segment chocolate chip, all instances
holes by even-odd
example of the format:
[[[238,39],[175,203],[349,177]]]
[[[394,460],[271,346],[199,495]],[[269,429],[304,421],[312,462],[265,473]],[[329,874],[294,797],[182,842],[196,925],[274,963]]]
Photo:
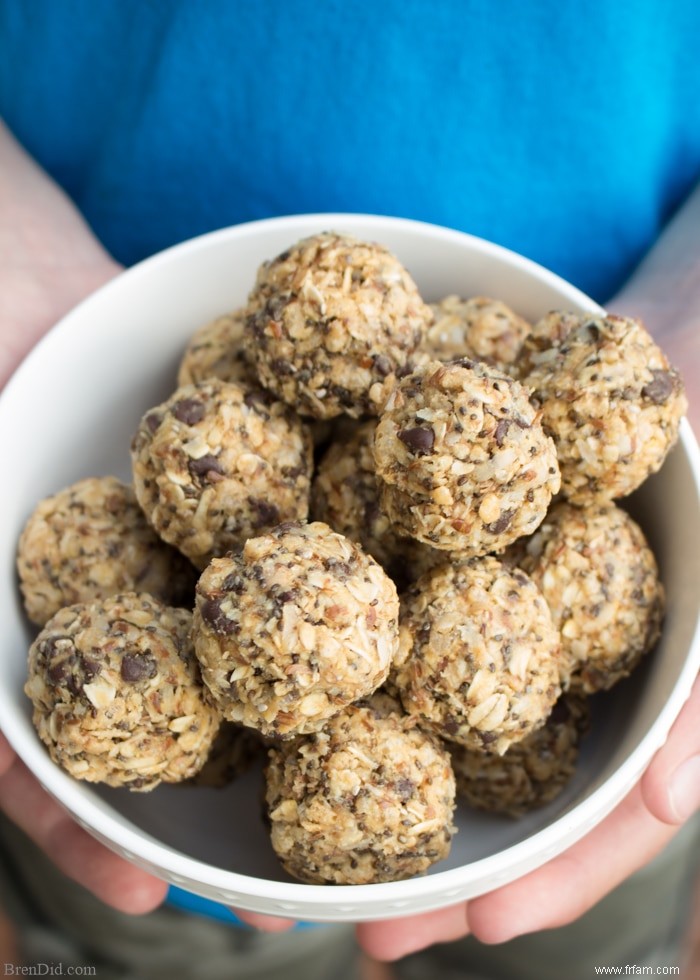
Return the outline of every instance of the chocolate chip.
[[[193,459],[188,462],[188,468],[191,475],[197,478],[209,478],[209,474],[223,475],[225,471],[222,467],[218,459],[214,455],[208,454],[197,459]]]
[[[178,421],[188,425],[193,425],[201,421],[205,415],[205,407],[203,403],[197,399],[188,398],[177,401],[172,408],[172,413]]]
[[[516,512],[512,510],[506,510],[501,513],[497,520],[489,524],[484,525],[487,531],[492,534],[499,534],[506,530],[510,524]]]
[[[152,434],[158,429],[162,421],[162,416],[158,413],[152,412],[145,416],[144,423]]]
[[[397,435],[411,453],[415,455],[424,455],[432,453],[435,439],[432,428],[417,428],[399,430]]]
[[[267,501],[257,498],[249,498],[249,503],[251,507],[255,512],[253,523],[255,528],[266,527],[270,527],[279,524],[280,516],[277,506]]]
[[[47,675],[50,681],[54,685],[58,685],[66,679],[69,668],[67,661],[59,661],[50,666],[47,671]]]
[[[642,395],[656,404],[664,404],[674,391],[674,377],[672,372],[664,370],[655,369],[651,369],[652,381],[642,388]]]
[[[222,609],[218,600],[211,598],[203,601],[199,608],[203,620],[214,632],[223,635],[229,635],[237,631],[237,624],[226,616]]]
[[[141,680],[154,678],[157,673],[157,662],[153,657],[147,654],[125,654],[122,660],[120,669],[121,677],[125,682],[136,682]]]
[[[511,423],[506,419],[501,419],[496,426],[495,435],[495,440],[499,448],[503,446],[505,438]]]

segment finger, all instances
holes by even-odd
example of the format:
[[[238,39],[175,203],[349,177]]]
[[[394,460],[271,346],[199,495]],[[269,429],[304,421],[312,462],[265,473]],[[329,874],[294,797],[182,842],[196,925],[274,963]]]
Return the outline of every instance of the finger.
[[[700,716],[700,679],[696,679],[690,697],[673,726],[665,744],[654,757],[642,780],[642,792],[645,804],[653,815],[660,820],[670,824],[684,823],[700,806]]]
[[[279,932],[288,931],[296,924],[295,920],[271,916],[245,910],[236,909],[232,910],[236,916],[249,925],[261,931],[268,932]]]
[[[107,904],[123,912],[134,914],[148,912],[161,905],[168,887],[163,881],[130,864],[108,849],[85,831],[46,793],[38,782],[19,760],[15,760],[0,778],[0,807],[50,858],[61,871]]]
[[[472,933],[483,943],[499,943],[523,934],[561,926],[573,922],[631,874],[648,863],[670,840],[678,830],[658,820],[647,810],[640,787],[638,783],[633,790],[602,823],[568,850],[539,869],[510,884],[469,902],[469,922]]]
[[[8,770],[16,758],[14,753],[9,744],[0,731],[0,779]]]
[[[436,943],[454,941],[468,934],[467,911],[466,902],[451,907],[398,919],[361,923],[356,929],[359,944],[369,956],[382,961],[395,960]]]

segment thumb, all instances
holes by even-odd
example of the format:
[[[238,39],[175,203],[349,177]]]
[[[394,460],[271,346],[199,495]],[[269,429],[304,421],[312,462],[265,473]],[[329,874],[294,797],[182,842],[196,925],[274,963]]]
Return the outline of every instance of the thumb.
[[[691,694],[671,730],[664,746],[657,752],[643,777],[641,787],[645,804],[656,818],[668,824],[682,824],[700,808],[700,678],[696,678]]]

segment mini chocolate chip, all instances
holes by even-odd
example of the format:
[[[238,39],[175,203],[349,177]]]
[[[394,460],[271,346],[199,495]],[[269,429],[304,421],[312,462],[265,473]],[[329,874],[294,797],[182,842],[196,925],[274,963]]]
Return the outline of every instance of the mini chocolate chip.
[[[255,512],[253,523],[255,528],[275,526],[279,524],[280,516],[277,506],[267,501],[257,498],[249,498],[249,504]]]
[[[205,407],[203,403],[197,399],[191,398],[186,398],[176,402],[172,408],[172,413],[178,421],[188,425],[193,425],[201,421],[205,415]]]
[[[66,679],[69,668],[67,661],[60,661],[53,664],[48,668],[47,673],[49,679],[53,685],[57,685]]]
[[[244,590],[245,586],[243,579],[239,575],[234,573],[226,577],[222,583],[222,589],[228,592],[233,592],[240,595]]]
[[[651,369],[652,381],[642,388],[642,395],[656,404],[664,404],[672,394],[674,389],[674,380],[672,372],[664,370],[655,369]]]
[[[127,682],[136,682],[145,679],[152,679],[157,673],[157,664],[155,659],[151,656],[147,654],[125,654],[122,659],[120,671],[122,679]]]
[[[511,423],[506,419],[501,419],[496,426],[495,435],[495,440],[499,448],[503,446],[505,438]]]
[[[434,445],[435,437],[432,428],[423,428],[417,427],[412,429],[399,430],[397,435],[411,453],[415,455],[424,455],[432,453]]]
[[[81,663],[83,671],[88,679],[90,680],[101,672],[102,664],[98,661],[83,655],[81,659]]]
[[[225,472],[216,456],[208,454],[196,459],[191,459],[188,463],[188,468],[190,473],[193,477],[206,478],[210,472],[222,476]]]
[[[145,416],[144,422],[151,433],[154,433],[160,425],[162,421],[162,416],[158,413],[152,412]]]
[[[511,509],[512,510],[506,510],[501,513],[497,520],[489,524],[485,524],[484,526],[487,531],[492,534],[499,534],[506,530],[514,517],[515,511]]]
[[[212,598],[203,601],[199,607],[202,618],[207,625],[216,633],[224,635],[228,635],[237,631],[237,624],[224,614],[218,601]]]

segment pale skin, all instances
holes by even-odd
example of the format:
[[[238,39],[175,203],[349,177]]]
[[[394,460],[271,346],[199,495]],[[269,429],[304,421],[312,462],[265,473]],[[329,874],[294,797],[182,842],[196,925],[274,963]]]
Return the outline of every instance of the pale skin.
[[[571,923],[662,849],[700,804],[700,684],[698,680],[664,747],[658,752],[638,784],[608,818],[573,847],[535,872],[477,899],[428,914],[357,926],[358,939],[364,950],[377,959],[392,960],[419,949],[472,934],[485,943],[500,943],[515,936]],[[4,385],[23,357],[62,315],[121,270],[88,229],[74,205],[22,150],[0,122],[0,386]],[[674,363],[679,366],[690,390],[690,421],[700,428],[700,401],[694,388],[700,380],[700,187],[692,195],[625,288],[607,305],[611,311],[642,317]],[[139,915],[157,907],[165,897],[166,884],[117,857],[75,824],[40,787],[0,735],[0,808],[68,874],[106,903],[122,911]],[[266,931],[286,930],[292,922],[243,912],[246,921]]]

